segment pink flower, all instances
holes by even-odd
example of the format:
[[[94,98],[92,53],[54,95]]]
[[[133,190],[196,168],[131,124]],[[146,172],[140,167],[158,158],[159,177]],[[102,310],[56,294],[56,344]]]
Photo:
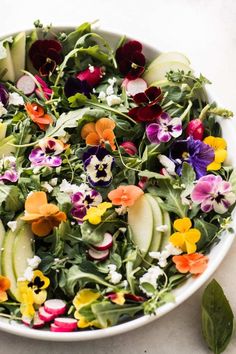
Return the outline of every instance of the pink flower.
[[[236,196],[234,192],[232,192],[232,187],[230,183],[222,180],[221,176],[216,176],[212,174],[201,177],[198,181],[197,184],[194,188],[191,195],[191,199],[197,204],[201,204],[201,210],[204,212],[209,212],[214,209],[215,213],[224,214],[228,210],[231,205],[233,205],[236,200]]]
[[[37,80],[40,85],[43,92],[44,96],[47,100],[49,100],[51,96],[53,91],[48,87],[46,83],[40,76],[36,75],[35,74],[35,79]],[[42,94],[41,90],[37,87],[35,90],[36,95],[40,98],[44,98],[42,96]]]
[[[76,78],[82,81],[84,81],[85,80],[91,88],[92,88],[98,85],[102,79],[104,73],[102,68],[101,67],[97,67],[89,66],[87,69],[81,72],[76,75]]]

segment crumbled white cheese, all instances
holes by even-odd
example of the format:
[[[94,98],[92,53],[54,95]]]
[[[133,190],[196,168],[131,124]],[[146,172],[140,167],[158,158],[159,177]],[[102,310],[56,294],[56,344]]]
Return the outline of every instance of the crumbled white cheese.
[[[169,243],[165,246],[165,247],[163,251],[159,252],[149,252],[149,256],[154,259],[158,260],[158,265],[163,268],[164,266],[165,268],[168,262],[167,261],[168,257],[181,254],[182,252],[182,250],[181,249],[174,246],[173,244]]]
[[[182,253],[183,252],[180,248],[176,247],[170,242],[166,244],[165,249],[168,253],[169,252],[170,255],[178,255]]]
[[[110,95],[106,97],[107,104],[110,106],[117,105],[119,105],[121,102],[121,98],[115,95]]]
[[[7,225],[11,230],[12,231],[14,232],[16,230],[17,226],[17,221],[9,221],[7,224]]]
[[[9,101],[8,103],[9,105],[13,105],[17,106],[24,105],[24,101],[22,97],[22,95],[21,97],[18,93],[14,92],[15,93],[9,93]]]
[[[28,266],[32,268],[32,269],[36,269],[40,263],[41,262],[41,258],[36,255],[32,258],[28,258],[27,261]]]
[[[92,73],[93,73],[95,69],[94,66],[93,67],[90,63],[88,67],[88,68],[91,74]]]
[[[128,210],[127,211],[127,207],[123,206],[120,207],[115,209],[115,210],[118,215],[122,215],[126,214]]]
[[[115,270],[117,269],[116,265],[112,264],[110,264],[109,266],[108,264],[109,273],[109,275],[108,273],[110,283],[114,284],[118,284],[121,280],[122,278],[122,274],[119,273]]]
[[[168,226],[166,225],[161,225],[157,227],[156,226],[156,230],[160,232],[166,232],[168,230]]]
[[[98,96],[98,99],[103,100],[107,99],[106,98],[106,95],[104,91],[101,91]]]
[[[108,82],[111,86],[115,86],[114,85],[117,81],[117,80],[114,76],[113,78],[109,78],[108,81]]]
[[[74,194],[80,191],[80,190],[79,186],[78,186],[74,184],[69,183],[66,179],[63,179],[61,184],[59,185],[60,191],[65,193],[69,195]]]
[[[173,161],[166,156],[164,155],[159,154],[158,157],[158,158],[160,162],[165,168],[167,172],[171,175],[176,175],[175,170],[175,165]]]
[[[114,85],[116,81],[117,81],[115,77],[108,79],[109,86],[107,87],[106,92],[107,95],[111,95],[114,94]]]
[[[147,283],[151,284],[154,288],[155,289],[157,289],[157,280],[159,276],[163,275],[164,272],[163,271],[159,266],[153,266],[148,269],[148,270],[139,280],[141,290],[148,296],[152,296],[152,293],[148,292],[145,288],[142,287],[142,283]]]
[[[7,111],[1,101],[0,103],[0,117],[7,113]]]
[[[56,186],[58,182],[58,178],[54,177],[56,178],[53,178],[49,181],[51,186]]]
[[[53,187],[47,182],[43,182],[45,183],[42,183],[42,187],[45,188],[48,193],[51,193],[53,191]]]
[[[33,270],[31,267],[27,267],[24,273],[23,278],[23,279],[28,281],[32,281],[34,275]]]

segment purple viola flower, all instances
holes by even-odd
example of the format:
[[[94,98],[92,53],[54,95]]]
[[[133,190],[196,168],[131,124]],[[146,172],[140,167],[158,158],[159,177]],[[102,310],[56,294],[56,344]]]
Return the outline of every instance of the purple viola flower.
[[[61,157],[57,156],[49,155],[44,152],[40,147],[39,147],[32,150],[29,156],[29,160],[31,161],[31,166],[33,167],[42,166],[53,167],[57,167],[61,165],[62,164],[62,160]]]
[[[171,147],[170,154],[170,159],[175,163],[176,167],[176,173],[181,176],[183,162],[186,162],[192,166],[196,174],[197,179],[198,179],[207,174],[207,167],[214,159],[215,154],[213,149],[208,145],[199,140],[194,140],[191,136],[185,140],[180,140],[173,143]]]
[[[147,136],[150,142],[153,143],[158,144],[162,142],[164,143],[169,141],[172,137],[176,138],[179,137],[182,133],[182,122],[180,118],[175,118],[171,119],[171,118],[167,113],[163,112],[160,117],[156,120],[156,123],[153,123],[147,126],[146,131]]]
[[[0,160],[0,181],[5,182],[10,182],[14,183],[18,181],[19,177],[19,175],[16,169],[16,158],[12,156],[8,156],[3,158]]]
[[[97,186],[104,187],[108,186],[111,182],[113,177],[112,174],[112,170],[114,163],[114,159],[105,148],[99,146],[90,148],[84,153],[83,158],[83,162],[85,170],[87,174],[89,183],[93,186]]]
[[[64,88],[64,92],[66,97],[68,98],[75,95],[77,93],[81,93],[85,95],[89,98],[92,89],[91,88],[86,80],[81,80],[77,78],[71,77],[69,77],[66,82]]]
[[[221,176],[217,176],[210,174],[211,175],[204,176],[199,179],[191,194],[191,200],[197,204],[201,204],[201,210],[204,212],[209,212],[213,209],[216,213],[223,214],[228,210],[230,206],[234,204],[236,200],[236,196],[234,192],[232,192],[232,188],[231,183],[224,181]]]
[[[6,88],[3,84],[0,84],[0,102],[4,105],[2,106],[7,106],[9,99],[9,94]]]

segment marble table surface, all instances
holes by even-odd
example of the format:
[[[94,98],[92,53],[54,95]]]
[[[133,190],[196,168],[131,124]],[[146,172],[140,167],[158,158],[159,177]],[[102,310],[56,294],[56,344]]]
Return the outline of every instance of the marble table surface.
[[[177,50],[187,54],[194,66],[215,84],[211,90],[219,103],[236,112],[236,89],[235,85],[236,73],[236,2],[232,0],[149,0],[145,1],[137,0],[90,0],[86,1],[78,0],[42,0],[38,1],[22,0],[1,0],[0,9],[1,16],[0,27],[0,35],[32,27],[33,20],[39,19],[45,24],[52,23],[56,25],[77,25],[84,21],[92,21],[99,18],[101,28],[115,32],[123,33],[152,45],[164,51]],[[57,354],[72,353],[88,354],[92,353],[101,354],[131,353],[136,354],[178,354],[199,354],[210,353],[202,339],[200,319],[200,306],[203,287],[184,303],[170,313],[146,326],[134,331],[114,337],[90,342],[66,343],[45,342],[27,339],[0,332],[0,354],[39,354],[43,353]],[[214,275],[224,289],[233,309],[236,315],[236,298],[235,294],[236,284],[236,242],[231,249]],[[235,334],[225,353],[230,354],[236,354],[236,337]]]

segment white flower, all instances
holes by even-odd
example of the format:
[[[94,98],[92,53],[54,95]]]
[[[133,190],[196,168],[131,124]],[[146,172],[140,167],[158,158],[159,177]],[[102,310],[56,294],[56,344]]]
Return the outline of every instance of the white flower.
[[[0,103],[0,117],[7,113],[7,111],[1,101]]]
[[[34,269],[38,268],[39,263],[40,265],[41,259],[41,258],[35,255],[33,258],[29,258],[27,259],[27,263],[30,268]]]
[[[115,270],[117,269],[116,265],[112,264],[108,265],[109,272],[108,277],[109,275],[109,281],[113,284],[117,284],[121,281],[122,277],[122,274],[119,273]]]
[[[175,165],[173,161],[166,156],[164,155],[159,154],[158,156],[157,156],[160,162],[165,168],[168,173],[168,174],[172,175],[176,175],[175,170]]]
[[[107,95],[106,101],[107,99],[107,103],[109,106],[118,105],[121,103],[121,98],[113,94],[108,96]]]
[[[51,193],[53,191],[53,187],[47,182],[43,182],[45,183],[42,183],[42,187],[45,188],[48,193]]]
[[[22,95],[21,97],[18,93],[14,92],[15,93],[9,93],[9,103],[7,104],[17,106],[24,105],[24,101],[22,97]]]
[[[17,226],[17,221],[9,221],[7,224],[7,225],[11,230],[12,231],[14,232],[16,230]]]
[[[157,289],[157,279],[164,273],[162,269],[158,266],[153,266],[148,269],[148,270],[139,280],[140,285],[140,289],[148,296],[152,296],[152,293],[149,292],[144,288],[142,286],[143,283],[148,283],[152,285],[154,289]]]
[[[28,282],[32,281],[34,275],[33,270],[31,267],[27,267],[24,273],[23,278],[24,279],[20,278],[20,279],[30,281]]]
[[[65,193],[69,195],[74,194],[80,191],[79,186],[78,186],[74,184],[69,183],[66,179],[63,179],[61,184],[59,185],[60,191]]]

